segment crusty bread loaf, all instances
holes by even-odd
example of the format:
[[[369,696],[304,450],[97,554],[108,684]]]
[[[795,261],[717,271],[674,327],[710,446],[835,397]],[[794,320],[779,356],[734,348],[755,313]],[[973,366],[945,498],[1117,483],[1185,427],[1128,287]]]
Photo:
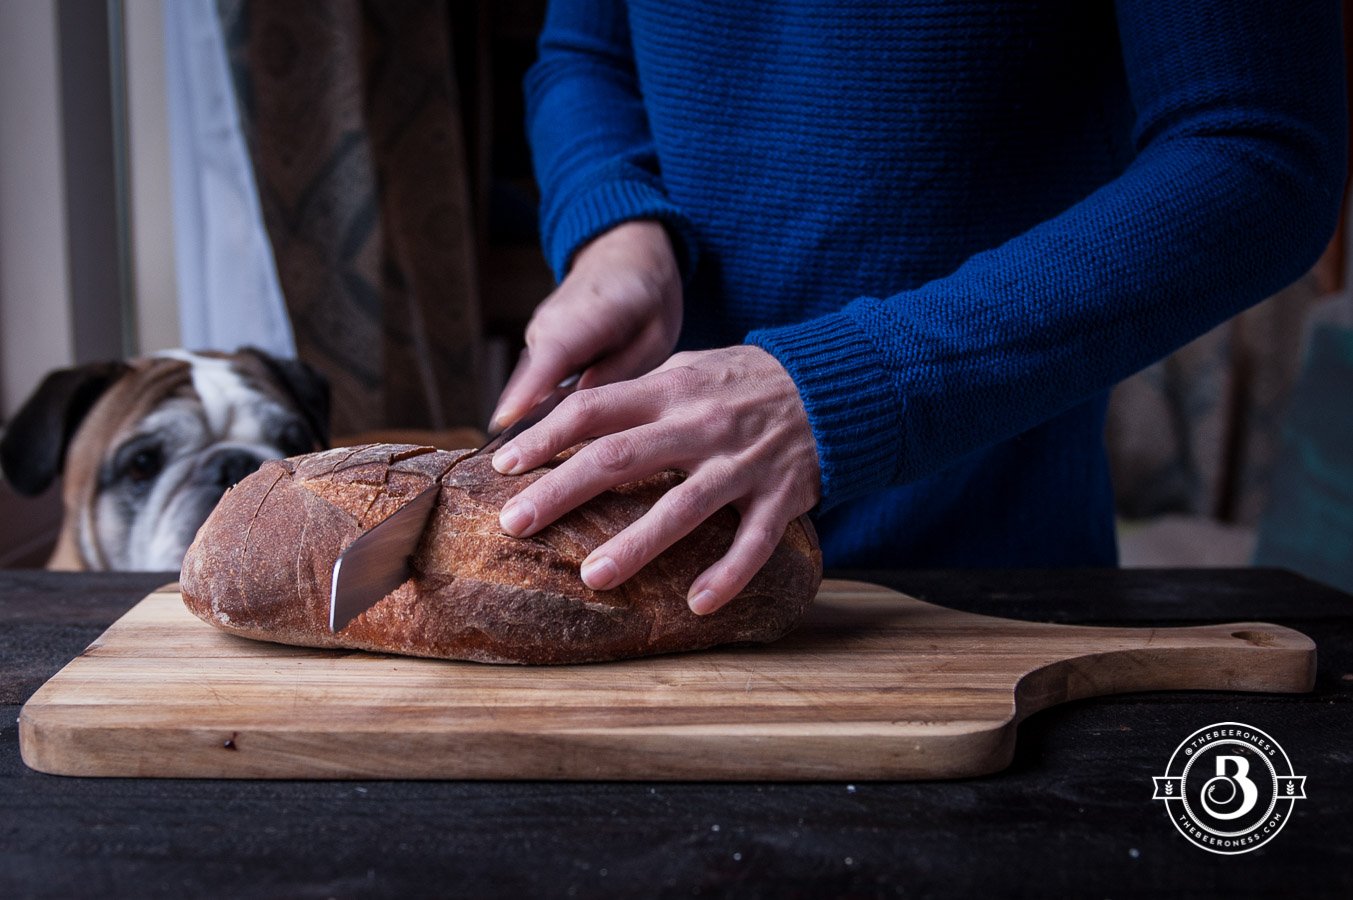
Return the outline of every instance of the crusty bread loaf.
[[[419,656],[509,663],[574,663],[697,649],[732,642],[766,642],[784,635],[800,620],[821,581],[821,556],[812,526],[805,518],[791,524],[771,559],[740,596],[714,614],[698,617],[687,608],[685,592],[694,578],[728,549],[737,525],[737,513],[723,509],[619,588],[592,592],[580,581],[579,565],[590,552],[641,515],[682,476],[669,471],[606,492],[530,538],[515,539],[502,533],[497,518],[505,501],[541,476],[544,469],[509,478],[493,471],[488,456],[408,445],[374,444],[269,462],[229,491],[200,530],[183,563],[180,585],[188,608],[205,621],[241,636],[291,644],[362,649]],[[413,562],[414,576],[335,635],[328,630],[328,598],[333,562],[347,545],[434,482],[442,484],[437,504]]]

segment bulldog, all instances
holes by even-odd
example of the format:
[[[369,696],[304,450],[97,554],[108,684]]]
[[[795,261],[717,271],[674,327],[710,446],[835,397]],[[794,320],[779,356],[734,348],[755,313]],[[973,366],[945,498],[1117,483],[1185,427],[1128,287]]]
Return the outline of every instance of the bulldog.
[[[328,442],[328,389],[326,380],[307,365],[246,348],[234,353],[171,351],[130,361],[90,364],[50,373],[13,418],[0,441],[0,469],[19,494],[41,494],[61,474],[63,522],[48,569],[176,571],[191,540],[226,489],[259,467],[264,460],[325,449]]]

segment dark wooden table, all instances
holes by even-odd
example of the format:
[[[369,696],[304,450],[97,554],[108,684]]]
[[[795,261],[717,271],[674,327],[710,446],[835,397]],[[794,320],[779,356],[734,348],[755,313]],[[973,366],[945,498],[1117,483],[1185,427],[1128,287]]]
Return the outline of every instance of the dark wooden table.
[[[1263,618],[1298,628],[1317,640],[1320,656],[1317,689],[1303,697],[1195,692],[1139,694],[1078,702],[1037,714],[1020,726],[1016,760],[1007,771],[980,780],[921,783],[809,783],[262,782],[60,778],[33,773],[20,760],[15,722],[20,706],[44,681],[166,576],[0,572],[0,897],[247,895],[299,897],[360,896],[920,896],[983,893],[1112,897],[1146,894],[1353,896],[1353,597],[1281,571],[1147,571],[832,573],[886,584],[932,602],[1016,618],[1096,624],[1175,625]],[[1197,849],[1172,828],[1161,803],[1151,801],[1152,781],[1181,740],[1199,727],[1230,719],[1264,729],[1285,748],[1309,793],[1278,838],[1252,853],[1226,858]]]

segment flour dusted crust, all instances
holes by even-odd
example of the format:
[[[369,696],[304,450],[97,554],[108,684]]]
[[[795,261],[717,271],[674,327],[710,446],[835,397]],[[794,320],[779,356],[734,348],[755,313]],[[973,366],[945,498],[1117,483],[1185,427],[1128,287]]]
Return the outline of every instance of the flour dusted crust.
[[[710,616],[695,616],[686,606],[686,591],[693,578],[726,552],[738,524],[736,512],[722,510],[619,588],[592,592],[579,579],[579,565],[591,551],[641,516],[681,475],[667,471],[604,493],[529,539],[516,539],[502,533],[497,518],[504,503],[566,457],[521,476],[501,476],[492,469],[488,456],[409,445],[371,444],[269,462],[228,492],[199,532],[184,560],[180,583],[186,606],[201,619],[237,635],[282,643],[500,663],[579,663],[705,648],[731,642],[767,642],[786,634],[801,619],[822,580],[821,556],[811,524],[805,518],[791,524],[769,562],[736,600]],[[328,594],[333,563],[347,545],[436,481],[442,484],[436,508],[413,562],[414,576],[335,635],[328,631]]]

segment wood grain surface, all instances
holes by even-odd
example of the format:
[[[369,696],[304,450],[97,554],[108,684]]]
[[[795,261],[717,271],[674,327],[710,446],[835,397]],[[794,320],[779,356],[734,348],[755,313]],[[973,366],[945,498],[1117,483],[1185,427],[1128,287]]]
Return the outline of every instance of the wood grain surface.
[[[1249,623],[1172,628],[1116,628],[1019,622],[951,610],[865,583],[828,580],[803,627],[777,643],[598,665],[522,668],[305,649],[250,641],[221,633],[189,615],[172,585],[146,597],[32,696],[20,714],[19,735],[24,762],[39,771],[70,775],[263,778],[460,778],[671,780],[835,780],[952,778],[990,773],[1006,766],[1014,751],[1015,725],[1033,712],[1067,700],[1131,691],[1181,689],[1299,692],[1311,689],[1316,649],[1309,637],[1277,625]]]

